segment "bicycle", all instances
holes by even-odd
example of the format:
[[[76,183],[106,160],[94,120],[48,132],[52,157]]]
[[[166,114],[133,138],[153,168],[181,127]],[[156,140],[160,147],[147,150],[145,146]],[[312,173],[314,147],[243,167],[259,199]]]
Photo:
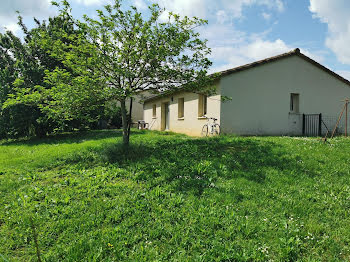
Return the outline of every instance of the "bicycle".
[[[211,117],[209,118],[205,116],[203,117],[207,118],[207,122],[202,128],[201,136],[209,136],[220,135],[220,125],[217,123],[216,122],[218,119]],[[212,120],[212,122],[209,121]]]

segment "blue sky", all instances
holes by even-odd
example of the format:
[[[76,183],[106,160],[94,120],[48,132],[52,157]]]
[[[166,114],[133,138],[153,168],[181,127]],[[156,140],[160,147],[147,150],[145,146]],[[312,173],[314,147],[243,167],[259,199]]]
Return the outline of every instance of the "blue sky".
[[[286,52],[298,47],[302,52],[350,80],[350,15],[350,0],[214,0],[124,0],[124,5],[135,5],[143,12],[147,12],[147,5],[156,2],[162,6],[181,15],[196,16],[207,19],[210,24],[199,29],[202,36],[208,40],[208,44],[212,49],[211,59],[214,63],[211,72],[223,70],[275,55]],[[50,6],[49,0],[1,0],[0,13],[1,32],[6,27],[20,35],[16,21],[16,10],[20,10],[30,28],[32,21],[33,16],[43,19],[55,14],[55,9]],[[95,10],[112,0],[70,0],[75,16],[81,16],[82,14],[95,15]]]

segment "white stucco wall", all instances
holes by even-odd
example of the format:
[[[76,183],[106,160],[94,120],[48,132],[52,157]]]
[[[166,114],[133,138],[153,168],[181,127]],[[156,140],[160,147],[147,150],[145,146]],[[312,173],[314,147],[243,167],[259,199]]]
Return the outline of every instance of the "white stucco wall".
[[[137,122],[139,120],[143,120],[143,97],[149,95],[149,92],[145,91],[144,92],[140,92],[140,93],[134,96],[132,110],[132,120],[133,122]],[[130,99],[127,99],[126,104],[126,108],[129,113],[130,105]],[[118,106],[120,106],[120,102],[118,102]]]
[[[140,102],[140,96],[136,96],[133,101],[132,116],[132,120],[133,122],[137,122],[139,120],[143,120],[143,102]],[[127,103],[127,108],[131,107],[130,106],[130,102]]]
[[[144,120],[148,123],[151,130],[161,130],[161,116],[162,104],[168,102],[169,104],[169,116],[170,114],[169,123],[169,130],[175,132],[182,133],[194,136],[200,136],[203,125],[206,123],[206,119],[198,117],[198,99],[199,95],[195,93],[184,92],[180,92],[171,96],[159,98],[145,103],[144,106]],[[208,97],[207,102],[207,117],[214,117],[218,118],[218,123],[220,123],[220,90],[218,89],[215,95]],[[184,118],[179,120],[178,116],[178,98],[184,98]],[[153,105],[156,104],[156,116],[157,117],[153,118]]]
[[[223,77],[220,83],[221,94],[227,96],[232,97],[232,100],[221,104],[221,130],[225,133],[233,133],[245,135],[296,135],[301,134],[302,128],[301,115],[290,113],[290,93],[299,93],[299,110],[300,114],[322,113],[326,117],[336,118],[339,114],[344,104],[342,100],[350,96],[350,88],[348,85],[312,64],[297,56],[293,56],[255,67]]]

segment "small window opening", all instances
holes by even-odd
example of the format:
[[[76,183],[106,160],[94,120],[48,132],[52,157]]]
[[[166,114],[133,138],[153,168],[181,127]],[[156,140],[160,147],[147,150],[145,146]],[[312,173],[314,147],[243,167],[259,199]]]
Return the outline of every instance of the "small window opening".
[[[156,104],[153,104],[153,108],[152,117],[155,118],[156,118]]]
[[[295,113],[299,113],[299,94],[293,93],[292,93],[290,97],[290,112]]]
[[[179,98],[178,101],[178,118],[184,118],[184,98]]]
[[[199,95],[198,106],[198,116],[201,117],[202,117],[207,114],[207,96],[202,94]]]

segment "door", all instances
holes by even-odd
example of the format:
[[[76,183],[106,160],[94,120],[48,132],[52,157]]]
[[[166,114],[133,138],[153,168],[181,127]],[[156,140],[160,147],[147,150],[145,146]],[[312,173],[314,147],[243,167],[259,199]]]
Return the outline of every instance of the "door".
[[[161,112],[161,130],[169,130],[170,119],[169,104],[167,101],[166,103],[162,103]]]
[[[312,137],[321,136],[322,134],[322,114],[303,114],[303,119],[302,132],[303,136],[308,136]]]
[[[169,103],[166,103],[165,106],[165,130],[169,130],[169,120],[170,116],[169,111]]]

